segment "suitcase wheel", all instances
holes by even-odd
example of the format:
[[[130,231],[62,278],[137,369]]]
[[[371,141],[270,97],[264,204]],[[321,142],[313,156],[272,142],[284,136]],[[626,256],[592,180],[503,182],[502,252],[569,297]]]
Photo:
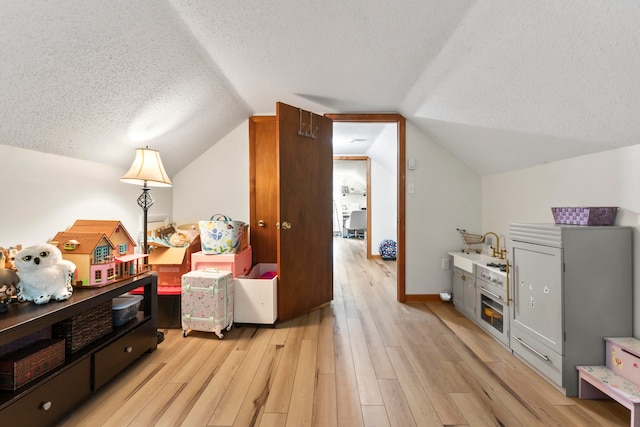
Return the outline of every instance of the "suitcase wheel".
[[[183,337],[187,337],[188,333],[188,331],[186,330],[184,330],[182,331]]]

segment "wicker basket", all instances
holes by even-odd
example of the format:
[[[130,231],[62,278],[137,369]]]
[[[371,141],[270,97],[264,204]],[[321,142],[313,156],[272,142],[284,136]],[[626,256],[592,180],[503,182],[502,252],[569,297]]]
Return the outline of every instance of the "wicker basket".
[[[65,338],[65,348],[66,352],[72,354],[76,352],[92,342],[113,331],[113,325],[112,304],[110,300],[87,311],[71,317],[58,323],[53,326],[53,336],[61,338]]]
[[[602,226],[613,225],[615,220],[618,208],[616,207],[552,207],[551,210],[556,224],[566,224],[588,226]]]
[[[21,349],[41,340],[48,339],[52,339],[52,328],[49,326],[40,330],[28,335],[19,338],[8,343],[4,345],[0,346],[0,357],[13,352]]]
[[[0,390],[14,390],[41,376],[64,363],[65,359],[64,342],[60,339],[45,339],[6,355],[0,361]]]

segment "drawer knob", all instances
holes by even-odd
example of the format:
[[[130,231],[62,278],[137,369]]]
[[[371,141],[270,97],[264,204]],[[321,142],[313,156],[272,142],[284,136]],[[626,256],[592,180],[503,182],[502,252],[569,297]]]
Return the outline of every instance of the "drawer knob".
[[[133,349],[131,346],[129,346],[125,348],[125,352],[128,353],[132,353]]]
[[[52,402],[50,401],[46,401],[48,402],[44,402],[40,405],[40,409],[46,411],[50,409],[52,405]]]

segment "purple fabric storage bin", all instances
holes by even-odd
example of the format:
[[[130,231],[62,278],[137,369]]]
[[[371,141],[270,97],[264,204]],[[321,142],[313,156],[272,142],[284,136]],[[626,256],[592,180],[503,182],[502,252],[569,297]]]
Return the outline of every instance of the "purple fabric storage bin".
[[[609,225],[613,225],[614,223],[618,208],[616,207],[551,207],[554,219],[556,224],[564,224],[590,226]]]

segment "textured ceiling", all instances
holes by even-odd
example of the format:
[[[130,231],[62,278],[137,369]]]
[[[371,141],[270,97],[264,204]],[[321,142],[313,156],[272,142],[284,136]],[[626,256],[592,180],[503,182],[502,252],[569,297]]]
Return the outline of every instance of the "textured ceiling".
[[[0,20],[0,143],[127,167],[131,164],[134,147],[147,145],[160,151],[169,174],[174,175],[251,115],[275,113],[275,102],[281,101],[320,113],[398,112],[479,173],[490,174],[599,151],[640,143],[640,25],[640,4],[635,0],[475,0],[353,0],[297,1],[150,0],[4,0]],[[360,139],[347,127],[342,128],[349,139]]]

